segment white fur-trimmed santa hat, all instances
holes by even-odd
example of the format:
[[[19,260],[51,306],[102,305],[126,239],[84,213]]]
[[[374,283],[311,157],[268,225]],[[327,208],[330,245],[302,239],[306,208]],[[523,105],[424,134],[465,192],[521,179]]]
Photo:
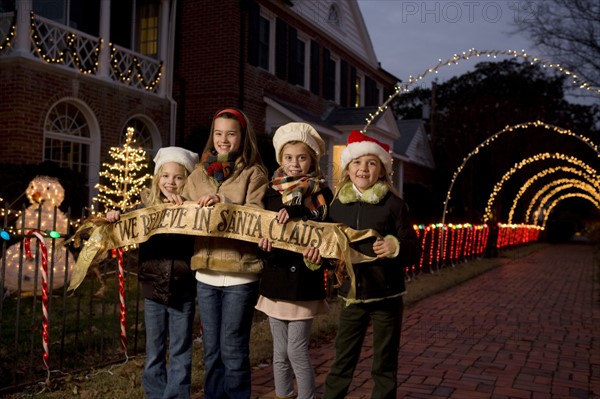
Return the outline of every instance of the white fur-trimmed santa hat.
[[[166,163],[173,162],[183,165],[188,171],[190,173],[194,170],[196,165],[199,161],[199,157],[198,154],[183,148],[173,146],[171,147],[166,147],[159,149],[154,159],[155,165],[154,174],[158,173],[160,167]]]
[[[342,151],[341,158],[341,166],[343,171],[351,160],[370,154],[378,157],[384,166],[388,174],[390,174],[392,170],[392,159],[389,145],[381,142],[371,137],[365,135],[354,129],[349,135],[346,148]]]
[[[297,122],[292,122],[279,127],[276,131],[273,137],[273,145],[275,149],[277,162],[281,165],[282,161],[281,156],[282,156],[281,151],[286,143],[294,141],[302,142],[314,151],[318,161],[325,153],[325,144],[323,140],[315,129],[307,123]]]

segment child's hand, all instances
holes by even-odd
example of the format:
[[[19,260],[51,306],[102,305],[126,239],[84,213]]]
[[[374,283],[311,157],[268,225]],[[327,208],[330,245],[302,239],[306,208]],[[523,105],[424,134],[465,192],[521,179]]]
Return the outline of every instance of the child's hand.
[[[266,252],[271,252],[272,250],[272,243],[266,238],[262,238],[259,242],[258,246],[259,246],[260,249]]]
[[[278,222],[281,224],[285,224],[289,219],[289,215],[288,211],[284,208],[283,208],[279,210],[277,217]]]
[[[163,201],[166,203],[171,203],[176,205],[180,205],[184,203],[184,199],[181,195],[177,194],[173,194],[169,196]]]
[[[399,244],[397,240],[392,236],[386,236],[385,238],[381,237],[378,238],[373,245],[373,250],[378,258],[392,257],[396,255],[399,249]]]
[[[322,258],[320,254],[320,250],[318,248],[314,247],[308,247],[303,251],[303,255],[306,261],[312,264],[320,266],[322,263]]]
[[[109,222],[114,222],[120,220],[120,216],[121,212],[117,210],[112,210],[106,213],[106,220]]]
[[[203,207],[208,206],[212,206],[220,202],[220,198],[218,195],[214,194],[211,194],[200,197],[197,202],[199,205]]]

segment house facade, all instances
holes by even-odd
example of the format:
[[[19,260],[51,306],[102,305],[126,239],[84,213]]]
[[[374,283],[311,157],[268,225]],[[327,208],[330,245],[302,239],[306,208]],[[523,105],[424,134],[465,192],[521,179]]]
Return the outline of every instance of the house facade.
[[[3,105],[0,109],[0,152],[3,162],[37,164],[43,161],[51,161],[81,173],[87,178],[91,199],[103,162],[114,162],[108,155],[109,148],[122,144],[128,125],[135,128],[137,142],[152,155],[162,146],[178,145],[200,152],[206,142],[214,113],[224,107],[238,107],[247,113],[260,140],[263,158],[270,169],[276,167],[271,138],[277,127],[292,121],[304,121],[314,126],[323,136],[328,150],[322,166],[332,186],[339,178],[338,159],[350,130],[363,129],[371,115],[377,114],[365,132],[392,146],[401,136],[391,111],[377,109],[394,91],[398,79],[380,67],[356,0],[122,0],[0,0],[0,87]],[[395,153],[394,178],[401,191],[404,158]]]
[[[133,126],[136,131],[136,142],[152,154],[156,149],[174,142],[175,105],[170,96],[173,55],[169,53],[173,41],[175,25],[174,0],[144,1],[125,0],[118,2],[107,0],[1,0],[0,5],[0,89],[3,105],[0,109],[0,155],[3,163],[22,164],[38,164],[44,161],[51,161],[62,167],[81,173],[88,183],[89,199],[93,196],[103,162],[115,162],[108,155],[109,148],[124,143],[127,126]]]

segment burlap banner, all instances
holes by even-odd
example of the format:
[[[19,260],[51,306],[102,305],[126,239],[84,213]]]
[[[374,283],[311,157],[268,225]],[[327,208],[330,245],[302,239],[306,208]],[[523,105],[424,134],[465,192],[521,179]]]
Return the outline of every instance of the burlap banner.
[[[217,204],[211,207],[201,207],[194,203],[189,202],[182,205],[165,204],[141,209],[124,214],[119,221],[112,223],[100,221],[86,223],[78,229],[74,237],[80,237],[84,231],[90,236],[85,242],[76,263],[69,285],[69,290],[76,289],[82,282],[90,265],[100,252],[144,242],[155,234],[170,233],[229,238],[258,243],[263,238],[267,238],[273,243],[273,247],[301,253],[306,247],[318,247],[323,258],[344,259],[347,265],[369,261],[375,259],[350,248],[349,243],[379,235],[373,230],[354,230],[343,224],[306,221],[289,221],[285,224],[278,224],[276,212],[232,204]]]

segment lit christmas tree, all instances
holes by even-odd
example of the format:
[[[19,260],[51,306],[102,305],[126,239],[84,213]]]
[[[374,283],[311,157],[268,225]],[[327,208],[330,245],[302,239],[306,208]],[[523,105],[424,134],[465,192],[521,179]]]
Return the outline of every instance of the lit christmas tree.
[[[134,131],[133,127],[128,127],[125,142],[122,147],[111,147],[109,154],[116,162],[112,164],[102,163],[104,170],[100,172],[100,177],[107,179],[108,181],[107,185],[99,184],[95,186],[99,192],[97,199],[99,203],[104,204],[105,211],[112,210],[118,210],[124,213],[139,203],[140,199],[140,193],[146,185],[147,180],[153,178],[150,174],[142,172],[148,167],[146,152],[139,146],[135,147]]]

